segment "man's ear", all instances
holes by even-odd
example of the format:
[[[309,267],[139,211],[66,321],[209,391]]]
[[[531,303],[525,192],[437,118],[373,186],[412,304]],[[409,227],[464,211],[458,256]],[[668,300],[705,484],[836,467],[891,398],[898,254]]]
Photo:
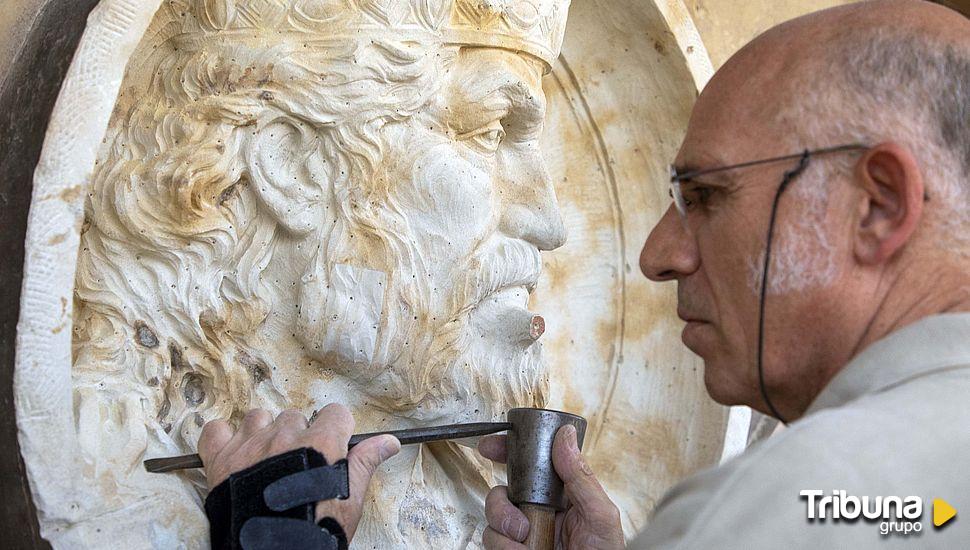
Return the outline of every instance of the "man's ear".
[[[277,119],[265,124],[259,124],[250,142],[247,154],[250,181],[256,194],[265,206],[288,232],[297,235],[305,235],[317,228],[324,218],[320,210],[323,206],[326,186],[325,167],[316,165],[321,164],[314,130],[283,119]]]
[[[916,159],[908,149],[896,143],[882,143],[868,150],[856,165],[856,179],[865,193],[859,205],[859,224],[855,227],[854,254],[862,264],[874,265],[887,261],[906,245],[915,231],[921,218],[924,199],[924,182]]]

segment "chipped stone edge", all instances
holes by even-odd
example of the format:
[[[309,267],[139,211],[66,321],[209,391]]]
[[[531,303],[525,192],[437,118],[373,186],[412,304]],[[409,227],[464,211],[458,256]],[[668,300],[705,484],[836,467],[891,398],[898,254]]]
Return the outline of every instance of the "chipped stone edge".
[[[70,544],[59,540],[63,528],[82,516],[93,503],[94,487],[83,487],[79,450],[75,427],[71,377],[73,292],[84,200],[96,158],[114,106],[128,61],[145,32],[161,0],[103,0],[92,12],[54,107],[35,174],[25,242],[25,257],[20,314],[17,327],[14,392],[18,437],[40,523],[41,535],[56,547]]]

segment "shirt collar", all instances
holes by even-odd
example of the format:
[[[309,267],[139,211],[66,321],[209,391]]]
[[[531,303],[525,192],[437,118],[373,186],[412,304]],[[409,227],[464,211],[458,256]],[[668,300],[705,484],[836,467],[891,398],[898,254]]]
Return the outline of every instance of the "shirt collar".
[[[826,386],[806,411],[806,416],[822,409],[841,406],[863,395],[880,391],[926,374],[960,365],[970,367],[970,313],[951,313],[930,316],[893,332],[872,344],[855,356]]]

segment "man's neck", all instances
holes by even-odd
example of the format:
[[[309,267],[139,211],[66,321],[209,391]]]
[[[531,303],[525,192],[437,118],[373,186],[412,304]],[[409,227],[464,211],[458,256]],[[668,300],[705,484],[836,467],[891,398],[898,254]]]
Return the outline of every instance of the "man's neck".
[[[852,352],[852,358],[873,343],[893,332],[929,316],[945,313],[970,312],[970,271],[962,270],[949,266],[941,268],[937,265],[933,269],[919,268],[906,269],[899,277],[894,279],[859,340]]]
[[[902,328],[927,317],[943,313],[970,312],[970,269],[959,269],[951,263],[920,258],[911,261],[893,274],[882,275],[880,287],[873,295],[879,297],[876,307],[867,316],[855,317],[848,311],[842,319],[841,328],[833,327],[834,333],[843,337],[842,352],[836,351],[840,346],[824,348],[833,354],[818,362],[812,371],[816,374],[812,384],[816,389],[810,396],[805,393],[805,383],[789,394],[788,407],[781,410],[789,421],[800,418],[818,395],[859,353],[877,341]],[[828,339],[832,344],[840,338]]]

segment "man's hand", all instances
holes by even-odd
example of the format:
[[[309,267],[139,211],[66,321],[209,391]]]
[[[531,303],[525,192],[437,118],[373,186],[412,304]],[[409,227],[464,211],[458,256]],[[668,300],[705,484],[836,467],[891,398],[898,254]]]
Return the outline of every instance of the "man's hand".
[[[566,550],[576,549],[591,550],[611,550],[622,549],[625,545],[618,509],[609,498],[578,450],[575,427],[565,426],[557,432],[553,449],[553,464],[556,471],[563,480],[570,507],[566,512],[557,514],[557,547]],[[529,533],[529,525],[525,515],[508,500],[506,486],[495,486],[486,497],[485,513],[489,526],[484,532],[483,543],[488,550],[526,550],[522,543]],[[479,452],[485,457],[497,462],[506,463],[506,436],[491,436],[482,439],[479,444]]]
[[[400,450],[400,441],[389,435],[369,438],[359,444],[348,454],[347,447],[356,423],[348,409],[338,404],[330,404],[319,411],[311,426],[301,411],[289,410],[281,412],[274,421],[270,412],[262,409],[256,409],[248,412],[235,434],[227,421],[220,420],[207,423],[203,429],[198,446],[198,452],[205,465],[206,477],[211,490],[234,473],[284,452],[305,447],[313,448],[322,454],[331,465],[342,458],[347,458],[350,487],[350,498],[346,500],[330,500],[317,503],[315,518],[332,517],[341,525],[347,535],[348,541],[352,539],[361,518],[364,498],[370,480],[377,467]]]

